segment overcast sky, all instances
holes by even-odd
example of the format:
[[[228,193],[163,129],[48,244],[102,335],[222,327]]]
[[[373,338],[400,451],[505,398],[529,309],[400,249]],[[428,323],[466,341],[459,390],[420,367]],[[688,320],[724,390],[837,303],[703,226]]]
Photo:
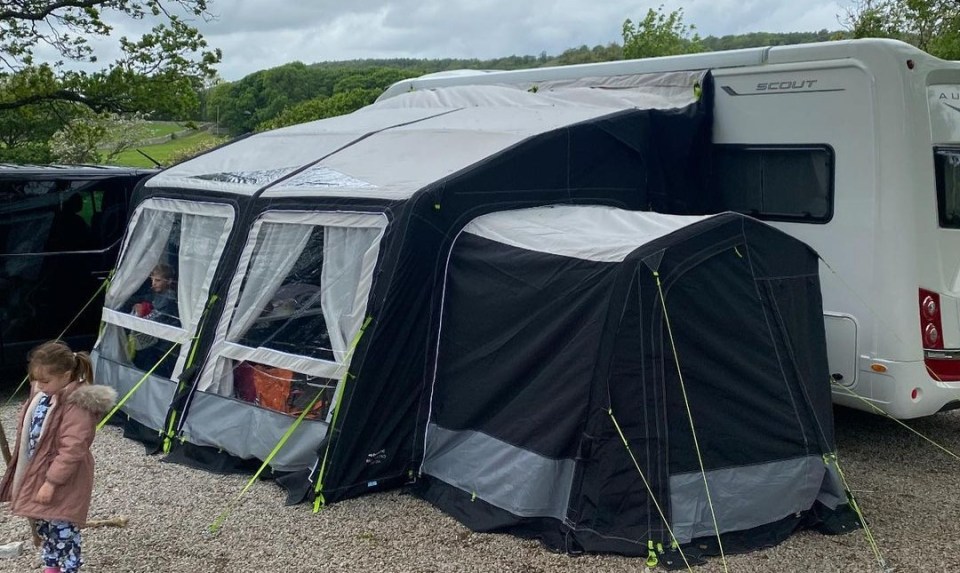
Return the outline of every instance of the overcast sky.
[[[627,18],[637,21],[644,17],[648,9],[658,7],[661,1],[593,0],[211,0],[210,9],[217,17],[210,22],[194,21],[212,46],[224,51],[219,73],[225,80],[234,81],[250,73],[294,61],[312,62],[368,58],[491,58],[513,55],[556,55],[569,48],[620,42],[623,21]],[[685,23],[695,25],[700,36],[736,34],[759,31],[774,32],[840,30],[839,18],[853,0],[662,0],[666,12],[682,7]],[[128,21],[117,23],[117,33],[136,36]]]

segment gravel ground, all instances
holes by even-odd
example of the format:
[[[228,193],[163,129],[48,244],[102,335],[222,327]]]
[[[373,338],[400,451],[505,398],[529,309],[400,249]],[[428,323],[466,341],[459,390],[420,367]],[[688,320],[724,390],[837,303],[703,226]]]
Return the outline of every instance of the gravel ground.
[[[141,444],[122,438],[120,430],[110,427],[102,430],[94,446],[98,467],[91,519],[125,515],[131,520],[127,528],[97,528],[84,532],[85,573],[128,572],[260,572],[264,571],[413,572],[645,572],[643,559],[591,555],[575,557],[551,553],[537,543],[506,535],[473,533],[427,503],[402,492],[377,494],[335,504],[314,515],[306,505],[286,507],[282,491],[269,481],[255,484],[215,538],[206,533],[207,527],[246,484],[246,477],[220,476],[160,461],[159,457],[145,455]],[[960,462],[890,420],[840,408],[836,420],[841,466],[867,517],[884,558],[895,571],[960,571]],[[844,535],[828,537],[814,532],[799,532],[777,547],[727,558],[728,572],[832,571],[872,573],[881,569],[861,530]],[[960,411],[911,422],[912,427],[955,453],[960,451]],[[28,539],[25,520],[10,515],[0,508],[0,544]],[[0,560],[0,572],[38,571],[39,558],[29,543],[23,557]],[[0,407],[0,418],[11,435],[15,406]],[[702,573],[725,571],[720,558],[693,570]]]

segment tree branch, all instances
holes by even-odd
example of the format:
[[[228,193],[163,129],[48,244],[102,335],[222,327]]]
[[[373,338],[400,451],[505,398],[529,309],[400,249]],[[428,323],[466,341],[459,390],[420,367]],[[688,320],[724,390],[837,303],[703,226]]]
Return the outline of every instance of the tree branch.
[[[16,109],[26,106],[47,102],[63,101],[77,103],[81,104],[96,112],[113,111],[125,111],[117,103],[113,102],[91,99],[77,93],[67,90],[58,90],[52,92],[41,94],[37,94],[12,101],[6,102],[0,102],[0,111]]]
[[[65,8],[92,8],[104,3],[104,0],[62,0],[50,4],[35,12],[10,10],[6,10],[0,11],[0,20],[13,19],[37,21],[43,20],[50,16],[55,11]]]

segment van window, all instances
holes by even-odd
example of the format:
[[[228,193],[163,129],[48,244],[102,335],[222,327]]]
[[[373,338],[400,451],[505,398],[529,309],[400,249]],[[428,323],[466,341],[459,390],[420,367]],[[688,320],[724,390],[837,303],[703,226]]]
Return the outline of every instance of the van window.
[[[67,253],[108,249],[121,239],[126,215],[127,199],[133,184],[121,178],[89,181],[67,180],[39,180],[23,182],[0,182],[0,255],[38,255],[44,253]]]
[[[116,261],[126,223],[129,199],[135,187],[150,171],[108,167],[20,166],[0,165],[0,371],[20,379],[27,351],[43,341],[62,337],[75,348],[89,349],[98,335],[103,297],[102,285]]]
[[[937,187],[938,217],[940,228],[960,229],[960,148],[939,148],[934,150]]]
[[[714,180],[720,194],[722,208],[743,213],[765,220],[793,221],[815,223],[826,223],[833,217],[834,157],[833,149],[826,145],[804,146],[749,146],[717,145],[714,156]]]

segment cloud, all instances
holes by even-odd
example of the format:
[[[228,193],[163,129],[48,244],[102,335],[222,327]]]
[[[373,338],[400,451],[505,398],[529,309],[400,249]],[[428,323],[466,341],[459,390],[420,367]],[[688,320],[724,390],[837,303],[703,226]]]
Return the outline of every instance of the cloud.
[[[717,0],[707,3],[692,1],[674,1],[665,5],[668,10],[683,8],[686,22],[695,24],[701,36],[711,35],[718,36],[756,32],[807,32],[818,31],[822,29],[837,30],[841,28],[837,17],[845,12],[846,7],[850,5],[849,1],[816,0],[807,2],[795,2],[787,0]]]
[[[224,79],[235,80],[253,72],[294,61],[313,62],[370,58],[491,58],[516,55],[558,54],[569,48],[619,42],[624,19],[640,20],[661,2],[639,3],[626,0],[445,0],[315,0],[307,3],[297,0],[213,0],[209,7],[217,16],[209,22],[194,18],[191,22],[201,30],[211,46],[223,50],[223,61],[218,70]],[[841,28],[836,18],[852,0],[812,0],[802,3],[791,0],[664,0],[665,11],[684,9],[684,23],[695,26],[700,36],[736,34],[761,31],[772,32],[834,30]],[[139,36],[154,23],[109,16],[116,35]],[[101,62],[116,57],[116,39],[95,42],[102,51]]]

